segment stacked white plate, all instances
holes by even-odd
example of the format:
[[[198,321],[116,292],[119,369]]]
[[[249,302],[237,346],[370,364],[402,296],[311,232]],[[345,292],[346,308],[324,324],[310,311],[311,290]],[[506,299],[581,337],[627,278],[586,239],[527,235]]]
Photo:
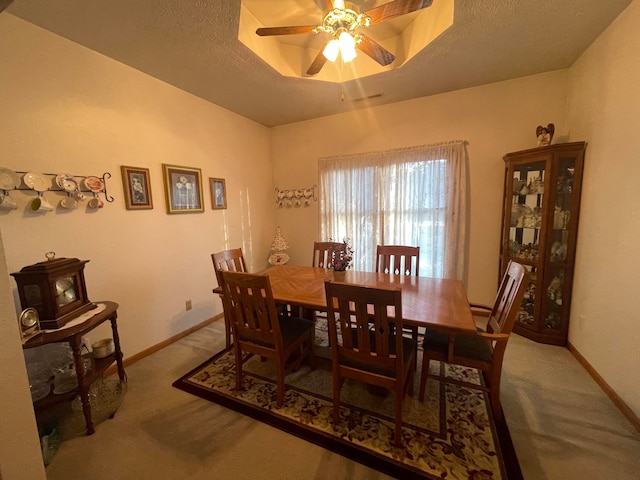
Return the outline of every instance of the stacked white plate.
[[[18,174],[11,170],[0,166],[0,190],[12,190],[20,185],[20,178]]]

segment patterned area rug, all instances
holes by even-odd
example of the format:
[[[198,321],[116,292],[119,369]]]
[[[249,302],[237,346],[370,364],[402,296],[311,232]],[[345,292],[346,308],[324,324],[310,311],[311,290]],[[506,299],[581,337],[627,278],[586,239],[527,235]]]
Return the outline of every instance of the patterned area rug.
[[[496,424],[491,415],[486,395],[481,391],[429,380],[424,404],[417,400],[419,373],[416,380],[414,397],[406,396],[403,411],[403,448],[392,445],[394,394],[375,390],[360,382],[344,381],[341,398],[341,421],[339,425],[332,424],[331,373],[329,363],[313,369],[304,365],[296,372],[288,376],[285,402],[282,408],[276,408],[275,368],[271,362],[252,357],[245,363],[243,391],[235,391],[235,365],[232,351],[222,351],[200,366],[174,382],[173,386],[222,405],[281,429],[397,478],[458,479],[480,480],[497,479],[517,480],[523,478],[504,422]],[[432,362],[429,369],[453,376],[480,379],[479,373],[475,370]]]

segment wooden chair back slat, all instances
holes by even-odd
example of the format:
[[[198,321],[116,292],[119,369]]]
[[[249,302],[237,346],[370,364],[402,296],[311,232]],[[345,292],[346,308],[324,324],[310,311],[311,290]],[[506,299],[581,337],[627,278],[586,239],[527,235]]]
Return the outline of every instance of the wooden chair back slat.
[[[328,308],[329,339],[332,352],[333,390],[333,418],[336,423],[340,416],[340,390],[345,377],[395,391],[395,420],[394,443],[399,447],[402,443],[402,401],[406,391],[413,392],[413,379],[416,345],[413,339],[404,338],[401,332],[403,325],[401,288],[378,288],[345,283],[326,281],[325,285],[326,301]]]
[[[241,248],[235,248],[211,254],[213,264],[217,282],[220,287],[222,286],[222,280],[219,274],[223,271],[247,272],[246,265]],[[231,344],[232,329],[230,320],[226,311],[224,312],[225,323],[225,333],[226,347],[228,348]]]
[[[312,260],[312,266],[319,268],[329,268],[335,251],[346,251],[346,244],[339,242],[314,242],[314,246]]]
[[[418,276],[419,269],[420,247],[393,245],[378,245],[376,251],[376,272],[400,275],[407,275]]]
[[[402,355],[403,347],[401,336],[391,334],[402,327],[401,289],[382,289],[365,286],[326,282],[327,305],[338,304],[338,309],[329,308],[328,319],[329,323],[330,343],[337,346],[338,362],[345,356],[361,362],[386,368],[390,367],[401,369],[403,365],[395,361],[398,355]],[[339,324],[342,335],[338,339],[337,324]],[[394,341],[393,348],[390,344],[390,340]],[[336,324],[336,312],[339,316]]]
[[[266,342],[276,346],[281,346],[282,338],[280,334],[277,311],[268,276],[250,274],[241,272],[221,271],[223,282],[223,299],[228,301],[232,313],[230,318],[235,338],[236,331],[240,341],[246,340]]]
[[[225,317],[230,319],[234,339],[233,346],[236,374],[236,390],[242,390],[243,364],[252,354],[273,360],[276,365],[277,385],[277,394],[276,407],[282,407],[285,397],[285,376],[296,369],[306,357],[313,357],[313,337],[314,325],[312,321],[295,317],[280,318],[273,296],[269,276],[222,270],[220,276]],[[286,341],[283,337],[284,329]]]
[[[235,249],[230,249],[211,254],[213,264],[219,284],[218,272],[223,271],[243,272],[247,272],[245,260],[241,248],[237,248]]]

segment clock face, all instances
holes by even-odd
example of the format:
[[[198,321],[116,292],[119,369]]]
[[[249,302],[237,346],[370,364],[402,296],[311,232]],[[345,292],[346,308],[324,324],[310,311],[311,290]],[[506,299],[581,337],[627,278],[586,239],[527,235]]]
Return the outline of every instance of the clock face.
[[[26,308],[21,314],[19,320],[21,328],[23,332],[29,331],[37,327],[38,323],[38,313],[36,309],[32,308]]]
[[[58,306],[61,307],[71,303],[75,301],[77,297],[76,290],[76,286],[75,282],[74,277],[66,277],[57,280],[55,286],[56,284],[56,291]]]

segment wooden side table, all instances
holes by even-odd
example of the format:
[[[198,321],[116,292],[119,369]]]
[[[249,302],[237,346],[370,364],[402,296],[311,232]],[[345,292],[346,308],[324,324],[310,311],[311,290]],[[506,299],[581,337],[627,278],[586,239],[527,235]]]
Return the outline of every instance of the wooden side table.
[[[24,349],[36,347],[52,343],[68,342],[73,352],[74,364],[78,382],[78,387],[64,394],[55,394],[51,393],[46,397],[33,403],[35,410],[43,410],[55,404],[65,401],[69,401],[79,394],[82,404],[83,413],[85,418],[87,436],[93,434],[95,430],[92,418],[91,405],[89,399],[89,388],[93,382],[100,378],[108,367],[116,362],[120,381],[126,381],[126,376],[123,364],[123,360],[117,327],[117,310],[119,304],[110,301],[96,302],[96,306],[105,304],[106,308],[80,323],[75,324],[72,320],[69,325],[56,330],[45,331],[40,335],[29,340],[23,345]],[[85,374],[84,364],[81,351],[83,336],[107,320],[111,322],[114,345],[114,353],[104,358],[94,359],[93,369]],[[83,315],[89,315],[90,311]]]

